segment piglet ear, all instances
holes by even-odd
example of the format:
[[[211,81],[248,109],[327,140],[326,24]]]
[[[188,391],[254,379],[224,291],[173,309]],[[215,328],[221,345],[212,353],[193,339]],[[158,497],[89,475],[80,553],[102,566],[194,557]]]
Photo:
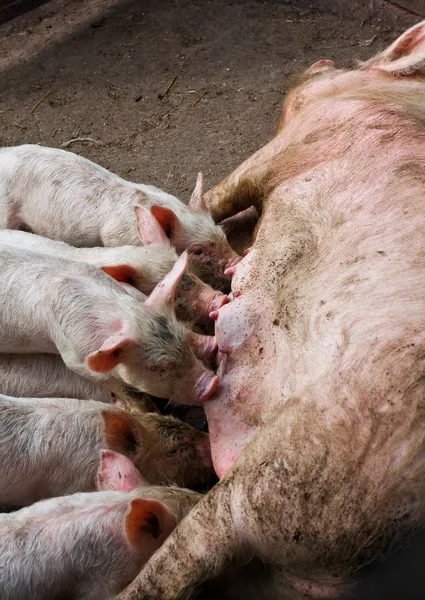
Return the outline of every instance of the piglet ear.
[[[127,400],[121,397],[115,396],[112,400],[112,404],[120,408],[125,411],[130,412],[131,412],[133,405]]]
[[[174,265],[172,269],[165,277],[162,281],[158,283],[146,301],[144,306],[151,306],[155,308],[167,307],[168,308],[174,309],[174,299],[175,291],[183,274],[187,267],[188,259],[187,251],[183,252]]]
[[[207,210],[207,208],[204,200],[203,183],[203,175],[200,171],[197,176],[195,187],[192,193],[191,198],[189,202],[189,207],[194,210],[200,211],[201,210]]]
[[[99,373],[107,373],[113,370],[122,360],[125,353],[136,345],[135,341],[131,339],[124,334],[119,333],[111,336],[106,340],[98,350],[90,354],[87,359],[87,365],[90,370]]]
[[[179,220],[176,214],[170,209],[166,207],[158,205],[153,205],[150,210],[152,214],[155,218],[163,230],[166,236],[171,239],[176,235],[179,224]]]
[[[160,501],[136,498],[131,501],[130,506],[125,518],[125,534],[130,545],[136,549],[144,549],[147,535],[151,539],[158,540],[162,539],[168,535],[173,528],[174,523],[171,514],[168,510]]]
[[[362,65],[361,69],[378,69],[389,73],[396,76],[404,76],[416,74],[425,74],[425,21],[422,22],[410,28],[385,50]]]
[[[100,456],[100,465],[97,478],[97,491],[107,491],[111,490],[123,492],[128,492],[138,487],[145,487],[149,485],[147,481],[142,477],[132,462],[126,457],[121,454],[108,450],[102,450]]]
[[[113,450],[127,455],[134,455],[137,451],[139,447],[139,442],[137,438],[137,434],[139,430],[137,423],[132,415],[126,411],[113,409],[104,409],[102,413],[104,424],[104,439],[108,447]]]
[[[170,244],[169,239],[160,223],[150,211],[141,205],[136,205],[134,208],[139,235],[144,245],[156,244],[169,246]]]
[[[137,276],[137,271],[132,266],[124,264],[119,265],[114,265],[100,266],[101,270],[114,279],[118,282],[133,285]]]

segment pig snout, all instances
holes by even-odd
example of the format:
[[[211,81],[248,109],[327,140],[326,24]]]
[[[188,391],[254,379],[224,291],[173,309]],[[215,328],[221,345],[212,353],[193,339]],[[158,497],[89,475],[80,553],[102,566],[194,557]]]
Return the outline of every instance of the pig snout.
[[[185,374],[184,380],[181,380],[181,385],[175,388],[169,399],[170,401],[178,404],[189,405],[200,404],[209,399],[214,393],[218,386],[220,379],[215,373],[207,368],[198,360],[196,365],[194,365],[190,371]]]
[[[192,305],[199,319],[204,322],[208,320],[210,313],[217,310],[230,301],[229,297],[222,292],[214,290],[210,285],[203,284],[202,287],[197,296],[191,299]]]
[[[202,335],[192,332],[191,333],[189,339],[190,344],[196,357],[204,362],[209,363],[214,362],[216,356],[218,345],[215,336]]]

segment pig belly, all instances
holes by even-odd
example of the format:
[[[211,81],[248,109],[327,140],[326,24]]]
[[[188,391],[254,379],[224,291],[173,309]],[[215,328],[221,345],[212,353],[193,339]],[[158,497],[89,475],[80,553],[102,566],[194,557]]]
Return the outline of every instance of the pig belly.
[[[214,468],[218,477],[223,478],[261,427],[266,410],[264,405],[271,403],[276,387],[276,372],[271,372],[271,366],[276,364],[272,330],[272,313],[263,304],[260,308],[254,301],[255,293],[247,293],[221,309],[216,326],[216,336],[219,347],[226,350],[224,365],[222,365],[222,380],[214,397],[204,404],[209,428],[212,457]]]
[[[238,412],[233,405],[231,398],[239,395],[235,388],[239,380],[234,381],[233,377],[225,376],[222,381],[216,398],[208,402],[204,406],[208,422],[213,465],[216,473],[220,479],[224,477],[241,454],[243,450],[259,429],[257,424],[251,424],[245,419],[243,414]],[[240,369],[238,375],[242,375]]]

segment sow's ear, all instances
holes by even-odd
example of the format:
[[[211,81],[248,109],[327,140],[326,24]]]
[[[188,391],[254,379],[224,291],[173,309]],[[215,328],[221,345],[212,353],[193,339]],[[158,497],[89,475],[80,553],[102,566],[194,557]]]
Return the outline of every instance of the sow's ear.
[[[396,76],[419,74],[425,75],[425,21],[423,21],[409,29],[403,34],[390,46],[385,50],[365,63],[362,64],[361,69],[377,69]]]
[[[109,450],[101,450],[100,465],[97,478],[97,490],[102,491],[113,490],[123,492],[129,492],[138,487],[145,487],[149,485],[129,459],[123,455]]]
[[[136,345],[135,341],[122,334],[118,333],[111,336],[106,340],[98,350],[90,354],[87,359],[87,365],[90,370],[99,373],[107,373],[111,371],[122,361],[124,353],[132,348]]]
[[[136,498],[131,501],[130,506],[125,518],[125,534],[128,541],[135,549],[143,549],[147,535],[150,541],[166,537],[173,530],[173,518],[165,506],[160,502],[156,500],[152,500]]]

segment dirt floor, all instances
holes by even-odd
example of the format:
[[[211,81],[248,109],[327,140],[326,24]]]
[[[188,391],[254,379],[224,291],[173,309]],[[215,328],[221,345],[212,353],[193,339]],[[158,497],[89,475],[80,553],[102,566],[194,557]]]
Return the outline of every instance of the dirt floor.
[[[0,27],[0,146],[33,143],[66,148],[85,156],[131,180],[154,184],[187,200],[199,169],[204,171],[207,188],[221,179],[270,138],[278,123],[283,99],[290,86],[291,77],[319,59],[329,58],[348,66],[353,59],[365,59],[380,50],[403,30],[404,26],[365,20],[361,14],[343,18],[309,7],[308,2],[269,0],[54,0],[41,7]],[[389,599],[388,592],[378,594],[374,592],[360,598]],[[397,598],[420,598],[404,589]],[[403,572],[395,583],[408,579]],[[90,138],[86,141],[71,142],[76,138]],[[411,15],[412,24],[420,19]]]
[[[363,21],[353,13],[351,19],[343,19],[308,7],[308,3],[289,2],[274,0],[161,0],[55,0],[0,27],[0,146],[30,143],[64,147],[88,157],[128,179],[157,185],[187,200],[198,170],[204,170],[207,188],[218,181],[271,137],[278,121],[283,98],[289,88],[291,77],[320,58],[331,58],[347,66],[354,58],[365,59],[396,37],[402,28]],[[68,143],[75,138],[88,138],[92,141]]]

